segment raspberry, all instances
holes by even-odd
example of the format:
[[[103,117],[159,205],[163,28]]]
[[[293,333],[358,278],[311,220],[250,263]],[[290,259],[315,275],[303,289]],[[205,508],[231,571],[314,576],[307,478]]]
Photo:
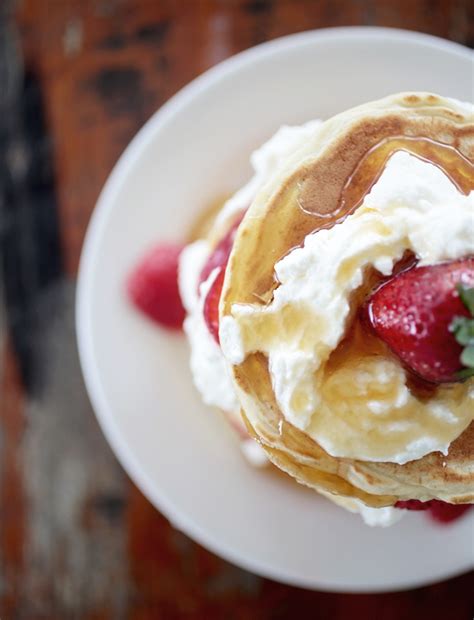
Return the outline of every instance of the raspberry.
[[[415,511],[428,511],[431,519],[440,523],[448,523],[456,520],[471,508],[471,504],[451,504],[438,500],[431,500],[426,502],[422,502],[418,500],[406,500],[402,501],[398,501],[395,505],[395,507]]]
[[[152,320],[162,326],[172,329],[181,329],[185,316],[185,311],[181,301],[178,285],[178,265],[179,255],[185,246],[179,244],[163,243],[152,248],[138,263],[131,273],[127,281],[127,294],[137,308]]]
[[[409,510],[414,511],[424,511],[430,509],[430,502],[422,502],[418,500],[410,500],[398,501],[395,505],[395,507]]]
[[[471,508],[471,504],[464,505],[460,504],[456,505],[444,502],[433,500],[429,509],[430,517],[435,521],[442,523],[448,523],[456,520]]]

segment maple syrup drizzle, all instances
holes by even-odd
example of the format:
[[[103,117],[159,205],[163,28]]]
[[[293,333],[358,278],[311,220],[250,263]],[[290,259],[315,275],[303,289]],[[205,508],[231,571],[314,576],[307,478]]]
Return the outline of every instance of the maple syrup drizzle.
[[[454,147],[425,138],[396,137],[384,139],[368,150],[356,165],[344,183],[336,209],[330,213],[326,213],[321,209],[315,209],[314,194],[312,198],[312,210],[305,209],[304,198],[300,195],[297,199],[298,206],[304,214],[306,227],[309,228],[309,219],[313,219],[313,230],[309,229],[306,234],[322,228],[329,228],[341,222],[361,205],[365,197],[382,174],[390,157],[397,151],[404,151],[440,168],[448,177],[461,193],[467,195],[474,187],[474,165]],[[369,356],[380,356],[399,360],[384,342],[378,338],[365,318],[362,309],[369,296],[387,280],[395,275],[416,265],[417,257],[408,250],[397,263],[388,279],[373,268],[366,269],[363,285],[352,294],[350,301],[353,317],[345,337],[331,354],[326,364],[325,371],[328,377],[350,359],[354,360]],[[406,368],[407,386],[416,398],[422,401],[432,397],[439,387],[424,380]],[[265,296],[269,300],[278,283],[274,275],[274,284]]]
[[[317,230],[328,228],[342,222],[362,204],[364,199],[381,176],[389,159],[395,152],[402,151],[406,152],[436,166],[447,176],[460,192],[466,195],[474,188],[474,166],[463,154],[454,147],[427,138],[398,136],[383,139],[368,150],[357,163],[352,171],[346,179],[342,188],[336,208],[329,212],[316,202],[313,194],[307,207],[305,206],[304,189],[300,181],[297,185],[299,193],[296,201],[303,219],[305,234],[299,244],[293,242],[285,253],[280,256],[279,260],[298,247],[302,247],[306,235]],[[257,291],[255,296],[268,302],[279,281],[274,274],[274,284],[266,291]]]
[[[298,205],[304,213],[332,221],[353,212],[361,205],[365,197],[380,177],[389,159],[395,152],[404,151],[438,167],[448,177],[461,193],[467,195],[474,187],[474,166],[462,153],[452,146],[426,138],[397,136],[383,139],[367,151],[357,163],[353,170],[346,179],[340,194],[337,207],[334,211],[328,213],[326,205],[319,205],[313,194],[310,200],[305,199],[303,186],[300,185],[300,194],[298,198]]]
[[[417,263],[417,258],[411,251],[407,251],[402,258],[396,263],[390,276],[383,276],[373,267],[367,268],[363,285],[352,293],[350,304],[353,309],[353,316],[344,338],[332,352],[326,364],[325,371],[327,377],[345,364],[350,359],[356,361],[371,356],[378,356],[395,360],[399,363],[399,359],[381,339],[374,333],[365,310],[365,304],[367,299],[388,280],[402,272],[415,267]],[[432,397],[438,389],[437,385],[426,381],[419,377],[409,369],[405,368],[408,388],[417,399],[422,401]]]
[[[395,152],[404,151],[426,162],[437,166],[451,181],[461,193],[467,195],[472,188],[474,168],[467,158],[453,147],[439,143],[426,138],[418,138],[399,137],[386,139],[371,148],[357,165],[348,179],[342,191],[339,209],[346,213],[351,212],[361,205],[365,197],[380,177],[389,159]]]
[[[278,283],[274,275],[274,265],[293,248],[300,247],[306,235],[323,228],[329,228],[342,221],[357,208],[380,176],[390,156],[398,150],[404,150],[439,167],[464,194],[474,187],[474,176],[472,163],[454,147],[424,138],[395,137],[382,140],[365,153],[345,180],[333,210],[328,212],[327,204],[322,210],[305,203],[304,186],[299,180],[283,189],[279,198],[282,208],[272,209],[266,214],[265,235],[260,235],[259,242],[245,258],[253,268],[245,272],[247,282],[242,291],[241,303],[270,303]],[[348,355],[382,355],[387,358],[395,357],[386,344],[377,337],[363,319],[360,311],[371,292],[383,283],[384,277],[373,268],[369,268],[363,286],[352,295],[353,319],[345,337],[331,354],[325,372],[333,372],[344,364]],[[288,449],[313,455],[315,447],[312,440],[286,422],[276,405],[270,409],[279,421],[277,428],[283,443]],[[439,387],[428,383],[407,371],[407,386],[418,399],[423,400],[431,397]],[[250,354],[239,369],[242,377],[259,375],[262,367],[268,369],[268,360],[262,353]],[[268,372],[253,386],[262,402],[273,403],[274,396]],[[416,265],[416,257],[408,251],[394,267],[394,274]],[[291,462],[296,471],[302,469],[296,461]],[[307,477],[306,467],[301,477]],[[263,256],[265,261],[258,260]]]
[[[466,194],[474,185],[474,166],[456,147],[425,138],[403,137],[387,138],[386,136],[375,144],[369,145],[366,151],[361,151],[356,163],[344,160],[344,155],[336,152],[323,161],[305,165],[282,185],[275,200],[265,212],[265,224],[254,234],[246,230],[249,241],[248,247],[240,247],[241,264],[245,266],[240,270],[240,277],[234,281],[233,295],[242,303],[269,303],[278,284],[274,275],[274,265],[293,249],[300,246],[307,235],[321,229],[328,229],[341,222],[356,209],[365,195],[379,178],[390,155],[401,149],[436,165]],[[231,296],[225,302],[226,313],[230,311]]]

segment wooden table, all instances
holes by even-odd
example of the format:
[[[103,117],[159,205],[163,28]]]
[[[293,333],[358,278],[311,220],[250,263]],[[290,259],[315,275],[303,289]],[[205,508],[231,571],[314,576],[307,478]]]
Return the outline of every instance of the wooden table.
[[[85,229],[101,187],[122,150],[148,117],[189,80],[227,56],[268,39],[307,29],[331,26],[373,24],[419,30],[470,45],[474,44],[474,26],[468,0],[387,1],[363,0],[251,0],[247,1],[93,0],[4,0],[0,7],[0,222],[2,271],[0,305],[0,613],[2,620],[33,619],[278,618],[419,618],[465,620],[472,618],[472,574],[411,592],[378,595],[340,595],[305,591],[258,578],[219,559],[172,528],[127,478],[102,437],[84,389],[77,357],[73,322],[74,284]]]

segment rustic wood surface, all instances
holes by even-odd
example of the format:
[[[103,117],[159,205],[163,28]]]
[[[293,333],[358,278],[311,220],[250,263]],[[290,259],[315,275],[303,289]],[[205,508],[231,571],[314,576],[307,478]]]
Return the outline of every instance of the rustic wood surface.
[[[114,163],[130,139],[155,110],[188,81],[212,65],[234,53],[270,38],[312,28],[346,25],[383,25],[423,31],[472,46],[474,42],[474,23],[469,0],[384,1],[368,0],[186,0],[0,0],[0,619],[65,619],[282,618],[473,619],[473,575],[467,575],[433,586],[407,592],[377,595],[342,595],[304,591],[259,578],[222,561],[171,527],[128,479],[110,451],[98,427],[83,386],[77,358],[73,322],[74,284],[82,241],[96,198]]]

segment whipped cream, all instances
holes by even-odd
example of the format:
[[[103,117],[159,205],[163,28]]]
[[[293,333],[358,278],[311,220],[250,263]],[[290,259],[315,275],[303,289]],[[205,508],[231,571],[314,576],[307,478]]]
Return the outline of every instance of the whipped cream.
[[[293,250],[275,265],[275,271],[280,284],[275,291],[273,301],[267,306],[255,304],[233,305],[230,316],[222,317],[220,328],[221,348],[231,364],[240,364],[248,353],[260,351],[268,355],[270,376],[278,405],[288,421],[311,436],[331,455],[370,461],[387,461],[402,464],[437,450],[447,453],[450,443],[460,435],[474,417],[474,381],[441,389],[429,401],[420,401],[407,389],[405,372],[397,361],[373,356],[349,359],[335,371],[326,376],[325,367],[330,355],[344,336],[351,317],[349,297],[363,282],[364,269],[372,266],[384,275],[390,275],[394,265],[408,249],[418,255],[421,266],[474,254],[474,192],[465,197],[439,168],[401,150],[391,156],[382,174],[356,212],[332,228],[321,230],[306,237],[303,247]]]
[[[187,314],[184,324],[184,329],[189,341],[191,350],[190,364],[194,382],[204,402],[209,405],[218,407],[230,414],[244,431],[245,428],[239,414],[240,408],[229,373],[228,364],[222,354],[221,350],[207,329],[202,312],[204,300],[215,276],[212,272],[207,281],[202,284],[198,292],[199,279],[202,268],[213,249],[208,240],[199,240],[185,248],[180,257],[179,276],[180,292]],[[282,126],[271,138],[252,154],[250,159],[254,174],[247,184],[226,201],[216,219],[215,227],[219,229],[239,212],[247,209],[258,191],[284,164],[288,157],[315,132],[321,121],[315,119],[300,126]],[[249,450],[244,449],[244,453],[248,455]]]
[[[341,506],[352,512],[360,514],[364,522],[371,527],[388,527],[401,520],[405,515],[405,511],[394,507],[389,507],[375,508],[367,506],[364,503],[357,499],[347,498],[340,498],[347,501],[337,503]]]
[[[350,512],[359,514],[366,525],[373,527],[388,527],[399,521],[405,516],[407,511],[392,506],[376,508],[365,505],[362,501],[356,498],[337,495],[324,491],[319,490],[319,493],[334,503]]]
[[[216,274],[212,272],[204,283],[198,288],[200,273],[210,253],[209,244],[202,239],[185,247],[180,257],[179,280],[179,286],[182,299],[187,314],[183,327],[190,345],[190,367],[195,385],[200,393],[203,401],[210,406],[215,406],[225,411],[243,426],[240,416],[240,407],[233,386],[228,366],[223,356],[220,348],[211,335],[204,320],[203,311],[204,300]]]
[[[355,511],[359,513],[366,524],[372,527],[389,527],[401,520],[404,517],[403,510],[391,507],[374,508],[366,506],[361,502],[358,501],[359,505]],[[357,502],[357,500],[353,501]]]

